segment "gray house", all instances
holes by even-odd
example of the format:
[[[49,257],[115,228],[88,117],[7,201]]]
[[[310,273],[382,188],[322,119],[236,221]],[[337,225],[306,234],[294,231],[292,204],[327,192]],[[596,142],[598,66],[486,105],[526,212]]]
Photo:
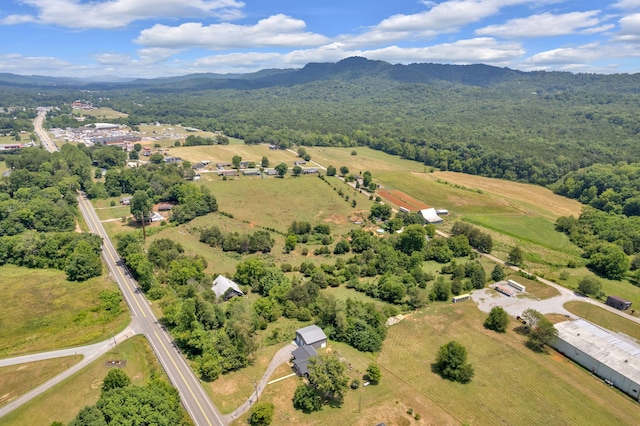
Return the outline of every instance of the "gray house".
[[[309,359],[317,355],[316,351],[313,347],[309,345],[305,345],[297,348],[292,352],[292,358],[293,368],[299,376],[304,376],[308,374],[308,370],[307,365]]]
[[[222,275],[220,275],[213,281],[212,290],[215,294],[217,298],[222,298],[226,301],[233,297],[238,296],[244,296],[244,294],[235,282],[228,278]]]
[[[325,348],[327,343],[327,337],[321,328],[316,325],[312,325],[296,330],[295,344],[301,347],[307,345],[311,346],[315,349]]]

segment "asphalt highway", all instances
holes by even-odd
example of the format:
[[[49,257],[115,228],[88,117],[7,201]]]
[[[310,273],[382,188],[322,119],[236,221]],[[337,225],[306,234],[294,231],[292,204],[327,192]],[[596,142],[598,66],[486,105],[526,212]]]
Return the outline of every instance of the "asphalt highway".
[[[109,237],[96,214],[92,205],[83,193],[78,198],[78,206],[91,232],[101,236],[103,240],[102,251],[103,258],[113,278],[117,283],[130,309],[131,315],[133,320],[131,326],[137,334],[145,335],[172,384],[178,390],[183,405],[197,426],[221,426],[225,424],[220,413],[203,389],[199,380],[195,375],[188,364],[175,345],[170,336],[158,322],[149,303],[117,253]],[[44,147],[50,152],[57,151],[57,147],[41,126],[47,111],[41,110],[34,122],[35,132],[40,138]]]

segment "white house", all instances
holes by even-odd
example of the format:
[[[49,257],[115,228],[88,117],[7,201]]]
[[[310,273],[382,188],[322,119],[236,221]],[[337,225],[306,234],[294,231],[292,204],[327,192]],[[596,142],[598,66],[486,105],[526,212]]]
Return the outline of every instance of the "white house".
[[[427,208],[429,209],[424,209],[419,211],[419,213],[424,219],[428,224],[438,224],[443,222],[443,220],[436,212],[435,208]]]

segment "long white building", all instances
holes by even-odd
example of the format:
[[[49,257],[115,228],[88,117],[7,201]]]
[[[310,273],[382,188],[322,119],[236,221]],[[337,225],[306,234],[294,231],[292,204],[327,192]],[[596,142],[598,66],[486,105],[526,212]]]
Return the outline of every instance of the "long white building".
[[[626,393],[636,400],[640,400],[640,345],[629,339],[597,326],[583,319],[563,322],[554,325],[558,331],[558,338],[555,346],[558,351],[590,371],[597,376]]]

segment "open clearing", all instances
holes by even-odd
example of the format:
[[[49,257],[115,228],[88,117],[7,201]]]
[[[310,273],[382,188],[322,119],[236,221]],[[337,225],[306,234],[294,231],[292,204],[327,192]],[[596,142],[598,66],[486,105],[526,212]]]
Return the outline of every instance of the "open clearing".
[[[563,304],[567,310],[600,326],[612,331],[624,334],[640,341],[640,328],[637,323],[633,322],[593,304],[577,301],[573,301]]]
[[[95,404],[100,395],[102,382],[111,367],[106,366],[106,361],[116,359],[125,360],[126,364],[123,369],[131,379],[134,385],[143,385],[148,383],[153,376],[164,375],[147,341],[141,336],[136,336],[118,345],[115,352],[109,352],[78,373],[2,418],[2,426],[45,425],[49,425],[56,420],[68,424],[83,407]]]
[[[593,377],[587,372],[553,351],[548,354],[536,354],[525,347],[523,337],[510,330],[504,335],[483,329],[484,316],[473,303],[455,304],[436,304],[412,315],[390,328],[382,352],[375,357],[371,354],[361,353],[343,344],[331,342],[330,349],[336,351],[353,369],[347,369],[348,379],[361,378],[368,363],[377,360],[382,370],[381,384],[348,391],[342,408],[325,407],[321,412],[308,415],[293,409],[291,398],[300,379],[292,378],[268,385],[260,401],[270,401],[277,405],[273,425],[293,424],[309,425],[340,424],[369,425],[383,422],[396,425],[427,424],[525,425],[532,424],[618,424],[634,425],[640,423],[640,414],[634,401]],[[451,340],[457,340],[468,349],[470,361],[477,373],[471,383],[465,385],[446,381],[430,370],[439,346]],[[417,422],[406,413],[410,407],[423,418]],[[281,367],[273,377],[279,377],[288,373],[289,368]],[[240,425],[247,421],[245,416],[233,424]]]
[[[0,292],[3,296],[0,303],[0,357],[6,357],[57,349],[102,341],[122,330],[129,321],[128,312],[123,301],[121,306],[122,311],[116,318],[106,323],[99,309],[98,295],[102,290],[118,291],[116,284],[106,275],[83,282],[70,282],[66,280],[64,272],[50,269],[31,269],[10,265],[0,266]]]
[[[46,360],[23,364],[9,366],[0,368],[0,406],[7,404],[23,394],[54,377],[58,374],[69,368],[81,360],[82,356],[73,356]]]

